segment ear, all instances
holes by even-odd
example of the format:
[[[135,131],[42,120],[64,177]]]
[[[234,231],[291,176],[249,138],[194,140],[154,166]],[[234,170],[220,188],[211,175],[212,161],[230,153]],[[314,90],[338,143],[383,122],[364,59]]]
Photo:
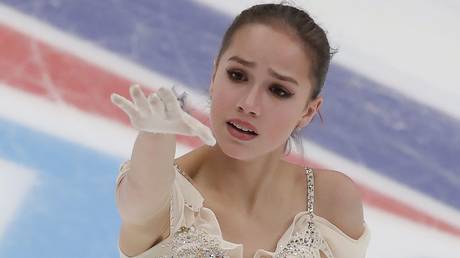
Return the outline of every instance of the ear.
[[[299,121],[297,126],[299,129],[304,127],[308,125],[318,111],[323,102],[323,96],[319,96],[315,98],[316,99],[310,101],[307,105],[304,111],[300,120]]]

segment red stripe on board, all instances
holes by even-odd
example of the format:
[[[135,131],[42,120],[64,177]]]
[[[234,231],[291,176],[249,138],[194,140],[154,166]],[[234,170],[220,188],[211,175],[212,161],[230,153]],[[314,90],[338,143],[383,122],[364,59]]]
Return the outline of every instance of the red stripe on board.
[[[372,206],[399,216],[420,224],[427,225],[434,228],[451,234],[460,238],[460,228],[450,224],[438,218],[436,218],[422,211],[412,207],[403,202],[383,194],[362,184],[356,184],[360,190],[362,194],[363,201]],[[291,156],[287,160],[300,165],[304,164],[304,163],[299,156]],[[308,162],[312,167],[321,168],[325,168],[321,165],[310,161]]]
[[[0,81],[30,93],[47,98],[51,101],[65,102],[83,111],[95,114],[121,122],[128,126],[130,125],[127,116],[110,102],[110,94],[116,92],[124,96],[129,96],[128,86],[131,82],[120,76],[109,72],[97,66],[65,52],[52,47],[38,40],[17,32],[8,27],[0,25]],[[433,227],[456,236],[460,238],[460,228],[433,217],[404,203],[370,189],[363,185],[359,185],[365,202],[373,206],[416,222]],[[195,148],[202,144],[198,138],[177,135],[177,139],[182,144]],[[191,114],[209,127],[209,122],[206,115],[193,109]],[[303,164],[299,157],[290,156],[286,159],[298,164]],[[306,161],[311,165],[321,168],[320,164],[315,164],[311,161]],[[148,93],[152,90],[143,88]]]
[[[414,222],[422,224],[429,225],[439,230],[444,231],[456,236],[460,236],[460,228],[456,227],[445,222],[440,219],[434,217],[421,211],[409,206],[401,201],[391,198],[385,195],[367,187],[363,185],[358,185],[358,186],[363,194],[363,200],[368,203],[375,207],[383,209],[392,213],[408,219]]]

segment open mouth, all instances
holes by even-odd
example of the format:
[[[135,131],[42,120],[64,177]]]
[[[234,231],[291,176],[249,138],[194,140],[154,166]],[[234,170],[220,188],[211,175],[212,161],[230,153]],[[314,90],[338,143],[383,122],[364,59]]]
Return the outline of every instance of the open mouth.
[[[250,135],[254,135],[254,136],[258,135],[257,133],[250,131],[246,131],[237,127],[231,123],[229,122],[227,122],[228,125],[235,129],[244,134]]]

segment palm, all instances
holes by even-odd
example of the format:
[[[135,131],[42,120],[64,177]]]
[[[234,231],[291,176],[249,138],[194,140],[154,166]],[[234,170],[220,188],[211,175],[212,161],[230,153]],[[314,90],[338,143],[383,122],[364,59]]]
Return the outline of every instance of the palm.
[[[211,145],[215,145],[215,140],[210,129],[199,121],[182,110],[179,102],[171,89],[162,88],[146,97],[138,85],[130,86],[130,94],[133,102],[117,94],[112,94],[111,98],[113,103],[125,112],[129,116],[132,126],[138,130],[157,133],[179,134],[193,136],[198,136],[206,144]]]

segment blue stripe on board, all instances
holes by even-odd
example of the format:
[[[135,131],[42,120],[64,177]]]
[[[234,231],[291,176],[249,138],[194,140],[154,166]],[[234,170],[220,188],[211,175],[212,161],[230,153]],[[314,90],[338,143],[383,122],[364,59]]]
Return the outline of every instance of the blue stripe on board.
[[[66,257],[85,258],[117,257],[118,253],[117,245],[120,222],[114,200],[115,177],[120,163],[119,159],[31,130],[6,121],[0,120],[0,158],[8,160],[25,166],[38,172],[39,183],[27,195],[25,201],[16,212],[15,218],[8,226],[5,234],[0,242],[0,257],[53,257],[57,258]],[[8,173],[7,170],[0,173]]]
[[[326,100],[322,112],[326,119],[326,124],[321,126],[315,121],[311,127],[304,132],[304,136],[341,155],[373,169],[386,176],[432,196],[460,210],[460,199],[454,197],[460,195],[460,160],[458,156],[460,152],[460,125],[459,121],[399,95],[383,85],[338,65],[332,65],[324,95]],[[205,92],[208,86],[212,60],[217,50],[221,36],[230,22],[230,18],[193,2],[184,0],[156,1],[141,0],[135,1],[92,1],[86,0],[62,2],[39,0],[28,2],[13,0],[5,0],[8,4],[64,30],[80,36],[143,65]]]

